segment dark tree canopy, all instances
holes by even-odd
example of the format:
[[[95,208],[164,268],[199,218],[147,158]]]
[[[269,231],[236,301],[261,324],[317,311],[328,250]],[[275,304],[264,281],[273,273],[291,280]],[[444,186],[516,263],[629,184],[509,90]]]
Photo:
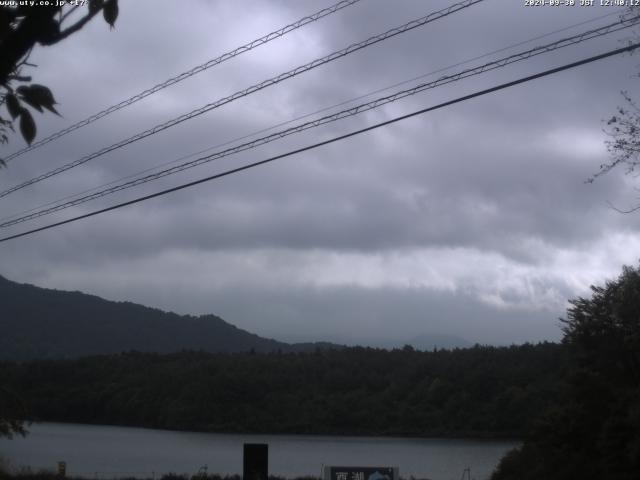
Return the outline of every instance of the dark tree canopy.
[[[621,275],[616,281],[608,281],[604,287],[591,286],[593,296],[589,299],[579,298],[570,302],[572,306],[568,311],[568,318],[564,322],[564,342],[573,347],[577,358],[582,367],[598,373],[621,385],[636,386],[640,385],[640,270],[625,266]]]
[[[165,354],[135,352],[70,359],[42,360],[18,363],[0,362],[0,374],[23,398],[32,420],[123,425],[194,431],[261,433],[514,437],[521,436],[535,418],[555,401],[566,361],[566,347],[556,343],[504,347],[476,347],[458,350],[417,351],[410,347],[389,351],[358,347],[302,353],[264,353],[247,351],[243,353],[214,353],[187,351]]]
[[[51,46],[63,40],[78,31],[100,12],[108,24],[113,28],[118,14],[118,0],[89,0],[86,4],[86,11],[78,5],[68,4],[64,6],[45,5],[31,6],[18,5],[14,6],[0,5],[0,90],[0,106],[4,106],[4,111],[0,110],[0,143],[8,143],[10,134],[17,125],[24,140],[30,144],[36,136],[36,124],[29,107],[42,113],[44,109],[57,114],[54,97],[48,87],[33,82],[28,70],[35,66],[27,62],[33,48],[38,45]]]
[[[635,480],[640,470],[640,269],[625,267],[617,280],[608,282],[602,287],[592,287],[592,298],[579,298],[572,301],[564,325],[564,344],[569,348],[572,368],[563,394],[533,429],[522,447],[510,453],[501,463],[493,479],[498,480],[558,479],[577,478],[584,480]]]

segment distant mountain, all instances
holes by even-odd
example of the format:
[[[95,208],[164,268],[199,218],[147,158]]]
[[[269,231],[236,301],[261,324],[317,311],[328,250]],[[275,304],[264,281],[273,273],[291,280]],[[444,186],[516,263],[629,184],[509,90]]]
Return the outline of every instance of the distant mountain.
[[[316,348],[328,348],[330,344],[290,344],[262,337],[238,328],[213,315],[194,316],[171,313],[129,302],[115,302],[79,292],[61,291],[12,282],[0,275],[0,360],[27,360],[43,358],[69,358],[90,355],[116,353],[133,350],[144,352],[168,353],[183,350],[202,350],[212,352],[227,352],[312,351]]]

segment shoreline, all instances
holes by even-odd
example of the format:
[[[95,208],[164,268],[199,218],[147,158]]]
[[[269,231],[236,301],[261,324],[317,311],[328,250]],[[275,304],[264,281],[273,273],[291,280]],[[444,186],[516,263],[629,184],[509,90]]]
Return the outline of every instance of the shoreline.
[[[362,433],[340,432],[324,432],[320,433],[310,432],[301,433],[282,431],[275,432],[253,431],[239,431],[229,430],[223,431],[159,428],[151,426],[146,426],[112,423],[96,423],[70,422],[55,420],[35,420],[25,423],[25,430],[29,436],[29,429],[31,425],[49,425],[53,424],[86,427],[127,428],[160,432],[238,436],[245,435],[257,437],[261,436],[276,437],[329,437],[352,438],[356,440],[366,439],[370,440],[378,438],[386,441],[392,439],[431,440],[469,440],[517,442],[523,442],[525,438],[515,435],[502,435],[488,433],[484,435],[479,433],[471,434],[430,434],[424,435],[406,434]],[[14,438],[21,438],[17,434]]]

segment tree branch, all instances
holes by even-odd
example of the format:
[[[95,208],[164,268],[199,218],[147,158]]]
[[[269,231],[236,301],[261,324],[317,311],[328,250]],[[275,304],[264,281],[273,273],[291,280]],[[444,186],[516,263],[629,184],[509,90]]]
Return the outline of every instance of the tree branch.
[[[79,5],[75,5],[69,9],[65,14],[62,14],[59,23],[61,26],[62,24],[62,22],[78,8],[79,8]],[[62,9],[61,12],[62,13]]]
[[[61,40],[78,31],[98,13],[103,9],[98,9],[94,11],[89,11],[85,16],[72,25],[55,36],[55,43]]]
[[[1,46],[2,48],[2,54],[0,57],[0,84],[5,84],[9,75],[15,71],[15,67],[27,54],[39,40],[41,33],[52,21],[55,22],[54,17],[58,10],[55,8],[40,7],[35,9],[21,21],[19,26],[3,39]]]
[[[30,82],[32,81],[32,77],[30,76],[14,75],[10,75],[8,78],[9,81],[13,81]]]

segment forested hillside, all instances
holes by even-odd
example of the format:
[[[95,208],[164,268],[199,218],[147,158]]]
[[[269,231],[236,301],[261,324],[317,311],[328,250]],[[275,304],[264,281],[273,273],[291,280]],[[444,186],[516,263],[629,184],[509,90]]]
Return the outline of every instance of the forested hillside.
[[[11,360],[27,360],[39,358],[69,358],[90,355],[117,353],[130,350],[167,353],[188,349],[222,352],[296,350],[314,349],[315,345],[305,344],[292,345],[264,338],[240,329],[214,315],[192,316],[175,314],[127,302],[115,302],[79,292],[69,292],[41,288],[31,285],[12,282],[0,276],[0,297],[2,304],[0,318],[0,359]]]
[[[7,386],[21,395],[34,419],[223,432],[265,432],[416,435],[421,436],[520,436],[528,429],[532,420],[556,398],[565,363],[565,351],[559,344],[547,344],[500,347],[477,347],[468,349],[419,352],[409,347],[391,351],[360,348],[337,350],[319,350],[315,353],[223,354],[188,352],[164,355],[136,352],[71,360],[39,361],[22,364],[0,363],[0,376]]]

